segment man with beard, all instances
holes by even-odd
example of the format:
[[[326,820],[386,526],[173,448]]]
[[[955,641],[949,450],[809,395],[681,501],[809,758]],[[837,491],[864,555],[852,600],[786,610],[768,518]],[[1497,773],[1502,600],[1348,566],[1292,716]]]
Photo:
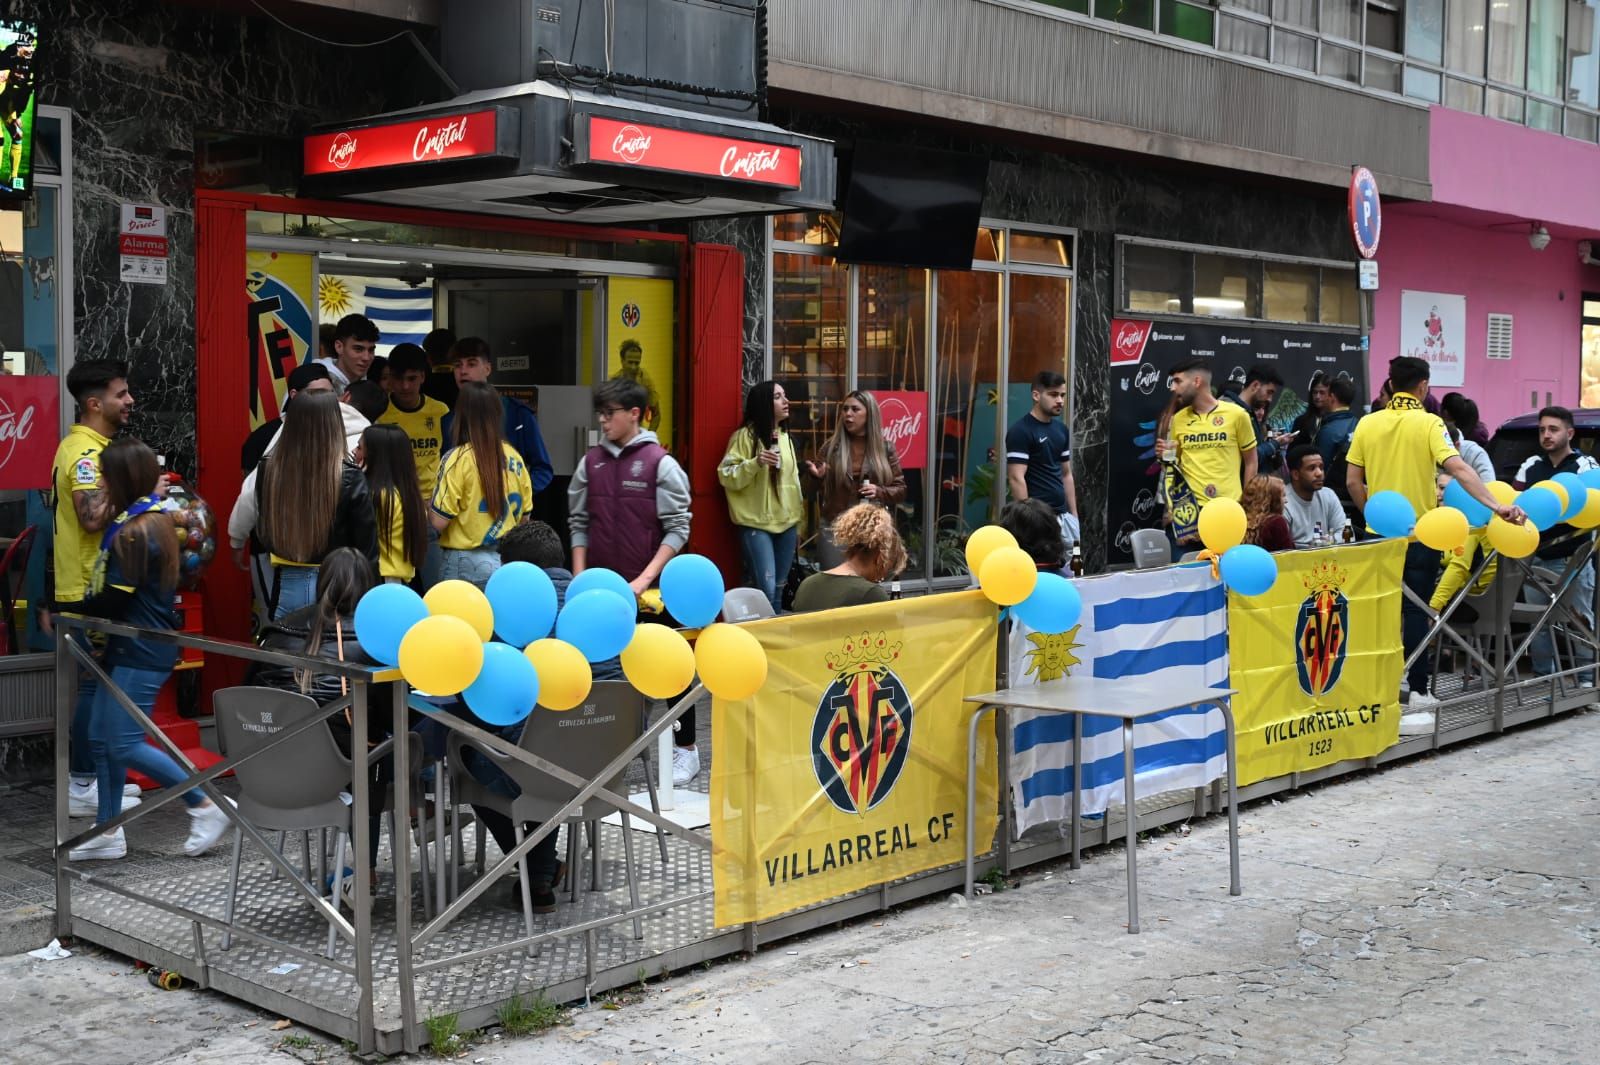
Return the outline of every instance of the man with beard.
[[[1167,496],[1171,512],[1174,539],[1181,545],[1198,542],[1198,521],[1200,510],[1217,498],[1239,499],[1244,485],[1257,474],[1256,429],[1248,410],[1236,404],[1220,402],[1211,391],[1212,370],[1208,361],[1198,358],[1178,364],[1170,373],[1169,385],[1180,408],[1171,417],[1166,438],[1157,442],[1158,455],[1168,467]]]
[[[1037,373],[1032,386],[1033,407],[1009,427],[1006,438],[1006,460],[1007,480],[1013,500],[1036,499],[1049,506],[1056,515],[1068,551],[1080,538],[1075,487],[1070,462],[1069,432],[1061,417],[1065,406],[1066,388],[1064,375],[1047,370]]]

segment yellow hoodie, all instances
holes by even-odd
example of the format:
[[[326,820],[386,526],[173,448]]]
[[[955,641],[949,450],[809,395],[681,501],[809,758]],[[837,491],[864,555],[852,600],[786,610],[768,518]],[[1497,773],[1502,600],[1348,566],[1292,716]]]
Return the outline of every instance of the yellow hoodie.
[[[718,467],[718,477],[727,494],[731,520],[737,525],[774,533],[780,533],[799,525],[804,512],[798,464],[791,439],[782,429],[778,431],[781,461],[775,477],[771,468],[760,463],[756,457],[762,448],[748,429],[741,427],[731,437],[725,454]]]

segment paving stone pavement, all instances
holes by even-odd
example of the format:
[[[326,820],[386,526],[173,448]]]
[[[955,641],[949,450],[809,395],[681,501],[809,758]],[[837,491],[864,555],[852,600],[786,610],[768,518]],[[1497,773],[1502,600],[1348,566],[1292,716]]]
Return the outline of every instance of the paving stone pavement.
[[[483,1065],[910,1062],[1285,1065],[1593,1063],[1600,1047],[1600,715],[1590,712],[1249,807],[1242,813],[1243,897],[1228,897],[1225,822],[1216,818],[1140,847],[1141,936],[1126,935],[1122,852],[1102,849],[1075,872],[1062,863],[1024,871],[1012,888],[965,905],[940,899],[762,948],[754,958],[684,973],[570,1012],[563,1026],[540,1037],[485,1040],[462,1058]],[[322,1036],[296,1047],[270,1028],[272,1018],[209,993],[154,991],[120,959],[92,953],[64,962],[0,959],[0,1012],[7,1034],[0,1060],[34,1063],[190,1063],[348,1059]]]

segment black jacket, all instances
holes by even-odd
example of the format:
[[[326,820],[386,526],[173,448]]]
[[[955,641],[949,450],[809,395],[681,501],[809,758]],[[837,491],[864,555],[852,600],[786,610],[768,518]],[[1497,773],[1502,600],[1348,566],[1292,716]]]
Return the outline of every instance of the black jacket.
[[[304,651],[310,637],[310,626],[318,608],[314,604],[285,615],[265,628],[258,643],[265,649],[296,653]],[[377,664],[362,648],[356,636],[354,617],[343,617],[337,626],[324,631],[316,657],[329,661],[349,663],[372,666]],[[369,687],[369,738],[375,741],[387,737],[392,717],[392,684],[381,683]],[[299,692],[303,689],[292,668],[278,665],[258,664],[251,668],[248,684]],[[317,673],[312,676],[308,693],[320,706],[342,698],[348,693],[337,675]]]

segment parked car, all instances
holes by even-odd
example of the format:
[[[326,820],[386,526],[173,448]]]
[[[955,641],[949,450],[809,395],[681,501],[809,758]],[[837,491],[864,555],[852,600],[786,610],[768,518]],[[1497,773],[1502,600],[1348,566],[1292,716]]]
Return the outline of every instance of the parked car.
[[[1538,452],[1538,412],[1530,412],[1505,421],[1491,438],[1488,451],[1498,477],[1508,482],[1526,459]],[[1573,444],[1574,449],[1595,457],[1600,461],[1597,449],[1600,444],[1600,408],[1576,408],[1572,410],[1576,432]]]

